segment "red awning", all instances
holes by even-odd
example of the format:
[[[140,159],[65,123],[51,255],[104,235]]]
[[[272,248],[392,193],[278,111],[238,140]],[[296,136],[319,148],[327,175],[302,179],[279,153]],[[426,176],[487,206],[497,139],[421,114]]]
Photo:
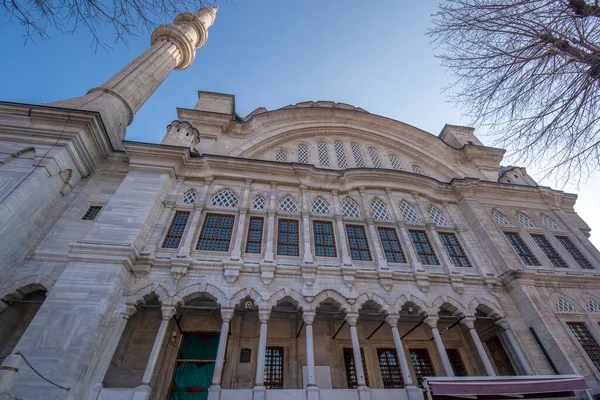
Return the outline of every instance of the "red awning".
[[[425,378],[425,387],[431,400],[454,400],[458,398],[492,400],[497,399],[525,399],[571,397],[575,396],[574,392],[588,389],[589,387],[581,375],[553,375],[551,376],[471,377],[431,377]]]

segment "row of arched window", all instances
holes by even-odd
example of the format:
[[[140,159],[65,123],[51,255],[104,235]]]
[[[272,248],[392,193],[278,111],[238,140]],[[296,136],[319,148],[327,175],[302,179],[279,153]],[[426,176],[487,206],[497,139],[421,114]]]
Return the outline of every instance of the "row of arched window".
[[[491,216],[498,225],[510,225],[510,221],[505,214],[495,209],[491,210]],[[550,217],[545,214],[541,214],[540,218],[542,222],[545,227],[551,230],[561,230],[561,226],[557,223]],[[516,211],[516,217],[518,221],[522,226],[527,227],[535,227],[535,225],[531,219],[524,212]]]
[[[564,313],[577,313],[579,312],[576,306],[569,301],[563,298],[557,298],[555,301],[555,308],[557,312]],[[587,299],[585,303],[585,307],[587,312],[592,313],[600,313],[600,302],[593,299]]]

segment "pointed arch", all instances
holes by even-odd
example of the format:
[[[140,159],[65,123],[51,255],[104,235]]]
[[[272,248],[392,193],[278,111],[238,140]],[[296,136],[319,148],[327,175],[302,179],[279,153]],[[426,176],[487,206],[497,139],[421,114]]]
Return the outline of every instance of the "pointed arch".
[[[390,310],[391,307],[389,303],[379,295],[372,293],[364,293],[358,296],[354,304],[352,304],[351,309],[352,311],[359,312],[362,307],[368,302],[373,302],[378,305],[379,311],[386,313]]]
[[[214,207],[236,208],[238,204],[238,196],[233,190],[229,189],[223,189],[214,194],[211,198],[210,205]]]
[[[230,300],[230,305],[233,307],[237,306],[242,300],[246,299],[250,299],[260,308],[269,308],[267,302],[263,298],[255,289],[250,287],[247,287],[237,292],[236,292]]]
[[[435,225],[441,226],[445,226],[449,225],[448,221],[446,218],[445,214],[439,209],[433,205],[429,205],[428,209],[428,213],[431,220]]]
[[[361,214],[359,205],[358,204],[355,200],[350,197],[345,197],[342,203],[342,208],[343,214],[345,217],[352,218],[361,218]]]
[[[417,307],[420,311],[426,315],[436,315],[437,313],[433,310],[431,306],[427,304],[427,299],[423,298],[413,295],[407,296],[403,294],[398,297],[398,299],[394,302],[390,308],[390,313],[400,313],[401,309],[407,304],[411,304]]]
[[[405,200],[402,200],[399,204],[399,208],[402,219],[407,222],[415,224],[419,223],[419,218],[415,208],[412,204]]]
[[[442,308],[450,312],[455,315],[469,315],[469,309],[457,300],[449,296],[439,295],[433,302],[433,306],[436,308]]]
[[[309,308],[308,303],[305,298],[301,294],[294,290],[289,288],[285,288],[278,291],[271,295],[267,302],[270,307],[275,307],[279,301],[287,298],[293,301],[296,306],[304,311],[308,311]]]
[[[206,282],[199,282],[188,286],[178,291],[173,297],[172,303],[180,305],[197,297],[203,294],[205,294],[217,303],[221,307],[230,305],[225,293],[215,286],[211,284],[207,284]]]
[[[311,210],[312,214],[321,214],[326,215],[331,214],[331,209],[330,204],[327,200],[320,196],[316,196],[312,203]]]
[[[298,213],[298,203],[294,197],[288,194],[287,194],[280,199],[279,204],[279,211],[285,213]]]
[[[502,318],[506,316],[502,311],[499,305],[483,297],[479,298],[475,297],[469,302],[468,309],[470,315],[475,315],[478,309],[483,312],[489,316],[495,318]]]
[[[191,188],[185,192],[183,196],[182,201],[185,204],[194,204],[197,198],[197,193],[195,189]]]
[[[48,275],[42,276],[32,276],[24,278],[14,282],[7,287],[0,288],[0,299],[2,300],[19,299],[30,293],[40,290],[48,292],[52,289],[57,280]]]
[[[527,227],[535,227],[532,220],[524,212],[518,211],[517,210],[516,215],[517,219],[522,226]]]
[[[375,220],[383,221],[387,221],[391,220],[391,218],[387,205],[384,201],[379,198],[375,197],[371,201],[370,205],[373,216]]]
[[[498,210],[494,208],[491,212],[492,219],[499,225],[509,225],[510,223],[508,219],[505,214]]]
[[[158,300],[160,304],[172,304],[172,297],[164,287],[158,283],[148,285],[142,288],[137,290],[133,293],[129,295],[125,296],[125,303],[129,305],[133,305],[144,304],[146,300],[144,300],[150,296],[155,296]]]
[[[328,289],[322,291],[316,295],[310,303],[311,307],[316,310],[325,300],[330,299],[334,300],[335,302],[339,304],[339,309],[343,312],[349,311],[351,308],[350,304],[345,297],[338,292],[332,289]]]
[[[264,210],[266,206],[266,201],[265,197],[261,194],[259,194],[254,197],[252,201],[252,209],[255,210]]]

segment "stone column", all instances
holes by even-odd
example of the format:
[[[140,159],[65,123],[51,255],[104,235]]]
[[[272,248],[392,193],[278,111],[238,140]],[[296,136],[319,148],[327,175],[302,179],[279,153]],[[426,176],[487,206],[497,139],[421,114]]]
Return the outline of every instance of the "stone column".
[[[216,358],[215,363],[215,367],[213,375],[211,387],[209,388],[208,399],[211,400],[220,400],[221,382],[225,358],[225,352],[227,344],[229,331],[229,325],[234,313],[234,308],[221,308],[222,324]]]
[[[335,222],[337,229],[337,234],[339,242],[339,247],[341,251],[341,257],[342,265],[351,266],[352,262],[349,252],[346,236],[345,226],[343,220],[344,214],[340,202],[338,192],[337,190],[333,190],[332,193],[333,198],[334,216]]]
[[[467,327],[472,338],[478,353],[484,365],[486,372],[489,376],[496,376],[495,371],[479,337],[474,327],[475,317],[466,317],[461,320],[461,323]]]
[[[248,210],[248,199],[250,191],[251,180],[245,180],[245,185],[244,189],[240,203],[240,213],[235,237],[234,241],[234,245],[231,256],[231,260],[235,261],[239,261],[241,257],[241,247],[243,239],[243,235],[245,231],[245,222]]]
[[[161,350],[170,320],[176,312],[176,306],[168,305],[166,306],[162,306],[162,320],[149,358],[147,364],[142,380],[141,384],[135,388],[133,400],[145,400],[149,399],[151,392],[151,379],[158,360],[159,355]]]
[[[271,182],[271,186],[269,195],[269,199],[267,207],[267,233],[265,251],[265,256],[264,261],[267,263],[272,263],[274,260],[273,244],[274,238],[274,231],[275,215],[277,211],[276,196],[276,190],[277,182]]]
[[[316,313],[313,311],[304,311],[302,316],[305,324],[306,346],[307,368],[307,400],[319,400],[319,390],[316,384],[315,373],[314,351],[313,336],[313,323]]]
[[[270,310],[264,310],[259,310],[260,329],[257,361],[255,385],[253,392],[254,396],[253,397],[254,400],[264,400],[266,396],[266,390],[264,384],[264,377],[265,359],[267,339],[267,325],[270,315]]]
[[[23,361],[21,355],[12,354],[5,358],[0,367],[0,398],[4,398],[5,395],[7,399],[12,399],[11,395],[14,382],[15,378],[18,373]]]
[[[507,339],[511,346],[523,370],[526,375],[534,375],[534,372],[531,367],[517,340],[517,339],[506,318],[502,318],[494,322],[503,329]]]
[[[357,313],[347,313],[345,317],[347,323],[349,324],[352,344],[356,375],[357,381],[357,385],[359,390],[366,388],[366,382],[364,374],[362,359],[358,334],[356,325],[359,314]]]
[[[389,269],[385,255],[380,244],[379,237],[373,218],[367,218],[366,220],[368,229],[368,233],[371,238],[373,245],[375,256],[376,265],[381,269]]]
[[[453,377],[455,376],[450,362],[443,343],[441,336],[437,327],[437,323],[439,319],[436,315],[435,317],[429,316],[424,321],[431,329],[438,352],[442,361],[446,376]]]
[[[313,264],[314,262],[310,238],[311,238],[310,231],[310,206],[308,202],[306,187],[302,185],[301,187],[300,185],[302,203],[301,204],[302,225],[303,239],[303,262],[306,264]]]
[[[386,322],[390,325],[395,346],[399,360],[401,368],[402,376],[406,386],[413,386],[413,382],[406,356],[401,339],[397,325],[399,320],[399,314],[390,314],[385,318]]]

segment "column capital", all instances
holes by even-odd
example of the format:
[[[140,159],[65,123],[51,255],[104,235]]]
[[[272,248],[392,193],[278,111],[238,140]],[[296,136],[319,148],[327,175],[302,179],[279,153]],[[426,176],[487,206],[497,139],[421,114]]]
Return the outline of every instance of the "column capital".
[[[232,307],[222,307],[220,311],[221,311],[222,321],[225,322],[229,322],[232,318],[234,314],[234,308]]]
[[[316,315],[316,312],[311,310],[306,310],[308,311],[303,311],[302,318],[306,325],[312,325],[313,322]]]
[[[358,312],[350,312],[345,315],[345,319],[347,323],[351,326],[356,326],[359,315]]]
[[[506,331],[511,329],[508,321],[506,318],[502,317],[494,321],[495,324],[499,326],[504,330]]]
[[[400,317],[399,314],[389,314],[385,317],[385,321],[393,328],[394,327],[398,328],[397,327]]]
[[[270,309],[259,309],[259,311],[258,316],[261,324],[266,324],[268,321],[270,317],[271,311]]]
[[[128,320],[132,315],[136,313],[137,309],[136,305],[134,304],[127,304],[126,308],[125,309],[122,313],[122,315],[123,319]]]
[[[460,320],[461,323],[466,326],[469,330],[474,329],[475,329],[474,324],[475,320],[476,322],[476,317],[472,316],[466,316]]]
[[[168,321],[175,315],[176,311],[176,306],[174,305],[163,305],[161,306],[162,316],[162,320],[167,321]]]
[[[437,316],[428,316],[423,320],[429,327],[433,329],[433,328],[437,329],[437,324],[439,320],[439,317]]]

